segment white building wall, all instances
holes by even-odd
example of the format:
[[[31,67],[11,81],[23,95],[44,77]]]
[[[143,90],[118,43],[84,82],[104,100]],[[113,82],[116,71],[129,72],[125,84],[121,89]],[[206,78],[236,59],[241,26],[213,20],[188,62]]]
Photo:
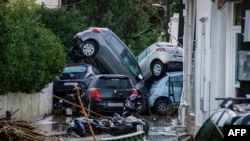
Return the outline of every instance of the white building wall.
[[[232,5],[229,1],[220,9],[217,8],[217,1],[215,2],[210,1],[206,0],[197,0],[197,21],[196,32],[197,38],[196,61],[196,81],[196,88],[195,92],[196,100],[196,131],[208,117],[209,115],[219,108],[219,104],[223,101],[216,101],[215,98],[220,97],[235,97],[235,93],[233,90],[234,80],[233,69],[232,59],[236,59],[234,57],[235,50],[233,49],[234,45],[232,45]],[[202,33],[204,29],[202,20],[207,20],[205,23],[205,40]]]
[[[211,58],[210,54],[211,48],[210,37],[211,17],[210,12],[211,14],[211,1],[203,0],[199,0],[197,1],[197,5],[196,32],[197,41],[196,58],[196,81],[195,79],[196,84],[196,88],[195,92],[196,98],[196,126],[201,126],[204,121],[205,118],[209,116],[210,105],[211,87],[211,82],[210,75],[211,71],[210,58]]]
[[[36,3],[42,5],[43,4],[48,8],[59,8],[61,5],[61,0],[36,0]]]
[[[170,18],[170,24],[169,22],[170,26],[168,26],[172,28],[170,28],[171,30],[169,31],[170,35],[170,42],[176,45],[178,45],[178,33],[179,19],[179,13],[174,13],[173,17]]]

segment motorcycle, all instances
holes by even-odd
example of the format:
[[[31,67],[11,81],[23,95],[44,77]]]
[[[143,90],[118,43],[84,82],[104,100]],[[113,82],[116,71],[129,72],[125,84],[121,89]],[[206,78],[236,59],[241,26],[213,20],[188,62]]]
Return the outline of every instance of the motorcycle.
[[[127,98],[124,104],[122,115],[115,113],[113,117],[111,116],[103,116],[96,119],[90,119],[85,117],[75,118],[71,121],[69,125],[70,125],[67,131],[67,134],[71,134],[74,133],[81,137],[86,136],[90,134],[90,129],[88,125],[90,124],[95,134],[106,133],[107,133],[114,136],[126,134],[135,132],[143,130],[146,136],[148,134],[149,126],[149,124],[147,120],[139,118],[136,117],[141,109],[142,105],[141,101],[142,97],[139,95],[131,95],[131,96]]]

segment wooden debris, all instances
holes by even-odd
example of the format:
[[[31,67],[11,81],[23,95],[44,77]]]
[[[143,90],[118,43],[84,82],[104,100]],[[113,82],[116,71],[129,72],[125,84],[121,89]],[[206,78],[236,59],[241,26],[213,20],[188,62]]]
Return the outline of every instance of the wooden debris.
[[[59,138],[52,136],[50,136],[46,135],[46,131],[43,131],[37,128],[27,124],[25,121],[21,121],[7,120],[5,118],[1,118],[3,119],[0,119],[0,141],[59,141]]]

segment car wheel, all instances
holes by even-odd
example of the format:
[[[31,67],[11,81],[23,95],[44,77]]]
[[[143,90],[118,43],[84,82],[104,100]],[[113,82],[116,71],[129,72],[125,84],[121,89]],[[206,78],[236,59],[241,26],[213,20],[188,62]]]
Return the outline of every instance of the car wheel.
[[[87,42],[83,42],[83,43],[80,48],[81,48],[82,53],[84,57],[88,57],[86,58],[92,57],[98,52],[99,48],[98,44],[96,43],[98,42],[92,41],[85,41]]]
[[[169,110],[168,111],[169,105],[168,99],[164,98],[159,98],[161,99],[158,99],[155,103],[154,107],[157,114],[157,115],[162,116],[166,116]]]
[[[163,63],[159,61],[156,61],[152,63],[151,68],[151,72],[154,78],[159,78],[163,76],[165,72],[165,67]]]

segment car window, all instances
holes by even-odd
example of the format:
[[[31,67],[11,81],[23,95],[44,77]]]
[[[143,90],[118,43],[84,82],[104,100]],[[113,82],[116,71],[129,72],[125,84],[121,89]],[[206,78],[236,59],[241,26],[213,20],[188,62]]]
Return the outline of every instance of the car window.
[[[109,79],[105,78],[101,78],[97,83],[97,87],[99,88],[110,89],[119,89],[132,88],[132,86],[130,82],[129,83],[129,79],[121,78],[116,78],[112,79],[108,78]]]
[[[70,67],[66,67],[64,68],[63,73],[67,73],[76,72],[86,72],[87,68],[88,67],[78,66],[74,66]]]
[[[84,78],[87,72],[87,67],[79,66],[74,66],[72,67],[68,67],[64,68],[62,75],[60,75],[60,79],[77,79]]]
[[[145,49],[144,51],[140,53],[137,57],[137,61],[140,62],[142,61],[140,60],[143,60],[147,55],[147,50],[149,49]]]
[[[179,76],[175,76],[169,77],[169,81],[171,81],[171,82],[174,88],[175,87],[183,87],[183,75],[177,75]],[[169,82],[168,81],[168,83],[169,83]]]
[[[110,41],[112,44],[115,49],[116,47],[116,49],[119,53],[120,55],[126,47],[124,43],[116,37],[117,36],[112,35]]]
[[[125,51],[122,56],[124,60],[124,61],[128,66],[130,70],[131,70],[134,75],[138,76],[140,73],[141,75],[139,65],[138,64],[134,57],[129,51]]]

